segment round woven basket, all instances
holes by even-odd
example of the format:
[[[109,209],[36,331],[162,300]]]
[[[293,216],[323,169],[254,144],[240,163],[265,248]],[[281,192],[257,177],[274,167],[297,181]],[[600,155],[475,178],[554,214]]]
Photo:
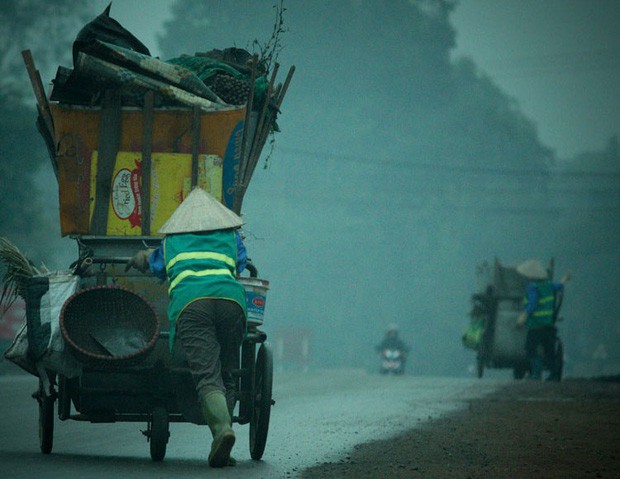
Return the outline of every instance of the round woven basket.
[[[60,325],[62,335],[80,361],[84,363],[101,367],[115,367],[132,365],[140,362],[155,345],[159,335],[159,322],[153,307],[140,295],[127,289],[115,286],[98,286],[78,291],[65,302],[61,310]]]

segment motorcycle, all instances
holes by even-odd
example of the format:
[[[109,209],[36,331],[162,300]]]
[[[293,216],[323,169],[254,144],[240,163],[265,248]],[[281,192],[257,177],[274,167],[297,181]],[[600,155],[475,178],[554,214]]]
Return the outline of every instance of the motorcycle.
[[[404,353],[398,349],[386,348],[381,351],[381,364],[380,373],[385,375],[390,374],[400,375],[404,373],[405,357]]]

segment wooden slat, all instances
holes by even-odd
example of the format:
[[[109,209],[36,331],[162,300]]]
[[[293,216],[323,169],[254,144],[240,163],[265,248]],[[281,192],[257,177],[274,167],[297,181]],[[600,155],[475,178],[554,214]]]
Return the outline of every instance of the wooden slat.
[[[248,131],[250,119],[253,107],[253,102],[255,83],[257,73],[258,59],[258,55],[254,54],[252,61],[250,88],[246,106],[246,110],[240,155],[240,161],[235,188],[236,192],[233,204],[233,211],[239,214],[240,212],[243,196],[245,192],[242,186],[242,171],[244,171],[248,155],[247,149],[248,137]]]
[[[251,160],[248,166],[248,174],[245,176],[244,181],[246,188],[249,184],[267,139],[273,127],[274,118],[271,116],[276,114],[279,110],[284,98],[295,70],[295,66],[292,66],[289,70],[287,77],[283,86],[277,89],[276,94],[274,94],[275,102],[275,106],[273,114],[268,116],[268,121],[261,131],[257,131],[255,135],[257,137],[257,145],[254,149],[254,153],[250,159]]]
[[[39,113],[36,123],[37,129],[43,138],[45,142],[51,162],[54,174],[58,181],[58,163],[56,146],[55,141],[45,122],[43,115],[40,108],[37,104],[37,109]]]
[[[120,91],[112,90],[107,90],[104,95],[100,117],[99,139],[97,168],[95,205],[91,225],[91,233],[97,235],[105,235],[107,231],[107,224],[112,181],[116,159],[119,147],[122,116]]]
[[[269,106],[274,90],[275,81],[279,68],[279,63],[276,62],[271,75],[266,94],[258,120],[257,126],[250,149],[248,161],[242,173],[242,182],[247,187],[258,157],[260,153],[257,149],[261,133],[265,127],[265,120],[269,112]],[[271,128],[270,121],[267,125],[268,130]]]
[[[252,65],[250,83],[250,87],[246,107],[246,111],[243,135],[242,139],[241,154],[241,160],[243,163],[245,155],[247,146],[247,139],[248,141],[247,133],[248,133],[247,129],[252,111],[253,107],[253,103],[255,83],[257,73],[258,55],[253,55]]]
[[[38,116],[37,123],[37,129],[44,139],[48,150],[53,170],[58,180],[58,167],[55,148],[55,134],[53,121],[53,117],[51,113],[49,104],[41,79],[39,72],[36,67],[30,50],[23,50],[22,55],[26,68],[35,96],[37,103]]]
[[[154,93],[150,91],[145,94],[143,113],[142,157],[141,199],[142,235],[147,236],[151,234],[151,218],[150,200],[152,160],[151,162],[153,133],[154,103]]]
[[[54,130],[53,125],[53,121],[48,102],[39,72],[38,71],[35,66],[33,58],[30,50],[22,50],[22,55],[31,84],[42,116],[46,126],[53,137]]]
[[[295,71],[295,65],[291,66],[288,73],[276,103],[276,107],[279,109],[290,84],[292,78]]]

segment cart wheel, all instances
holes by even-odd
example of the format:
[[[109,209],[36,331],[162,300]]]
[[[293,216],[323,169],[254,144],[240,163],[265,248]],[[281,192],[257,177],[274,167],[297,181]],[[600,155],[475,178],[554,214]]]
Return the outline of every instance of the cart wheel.
[[[63,375],[58,375],[58,415],[60,420],[64,421],[68,419],[70,415],[71,411],[71,399],[70,384],[70,380]]]
[[[555,355],[552,367],[550,376],[550,380],[555,381],[561,381],[563,373],[563,364],[564,360],[563,345],[559,339],[557,342]]]
[[[263,343],[259,349],[257,357],[253,394],[253,409],[250,424],[249,438],[251,458],[255,460],[260,460],[263,455],[267,439],[272,401],[273,367],[273,357],[271,349],[267,343]]]
[[[149,433],[150,451],[151,459],[156,462],[160,462],[164,459],[169,436],[169,420],[168,413],[165,407],[157,406],[153,410]]]
[[[477,376],[478,378],[482,378],[483,377],[484,369],[484,364],[481,358],[477,358]]]
[[[39,406],[39,437],[40,449],[43,454],[50,454],[52,450],[53,446],[54,420],[54,405],[55,401],[53,397],[45,396],[41,386],[37,399]]]
[[[251,421],[253,408],[253,400],[252,391],[256,358],[256,343],[244,341],[241,352],[241,362],[242,370],[246,371],[246,374],[242,374],[240,380],[239,403],[239,417],[244,419],[243,420],[242,424],[246,424]]]

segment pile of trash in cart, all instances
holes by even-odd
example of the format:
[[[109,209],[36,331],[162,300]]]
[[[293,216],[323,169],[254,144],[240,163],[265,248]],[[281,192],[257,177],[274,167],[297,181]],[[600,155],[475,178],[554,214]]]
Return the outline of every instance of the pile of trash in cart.
[[[254,107],[259,108],[265,100],[268,88],[267,69],[265,64],[245,50],[238,48],[215,49],[207,52],[198,52],[194,55],[184,55],[164,61],[152,56],[148,48],[137,38],[109,15],[110,5],[105,11],[81,29],[73,44],[73,68],[59,67],[54,80],[50,100],[70,104],[92,106],[100,104],[102,91],[114,87],[121,91],[123,106],[142,106],[145,91],[154,91],[156,95],[156,106],[198,106],[207,109],[219,109],[246,104],[252,90]],[[276,106],[271,96],[271,110]]]

